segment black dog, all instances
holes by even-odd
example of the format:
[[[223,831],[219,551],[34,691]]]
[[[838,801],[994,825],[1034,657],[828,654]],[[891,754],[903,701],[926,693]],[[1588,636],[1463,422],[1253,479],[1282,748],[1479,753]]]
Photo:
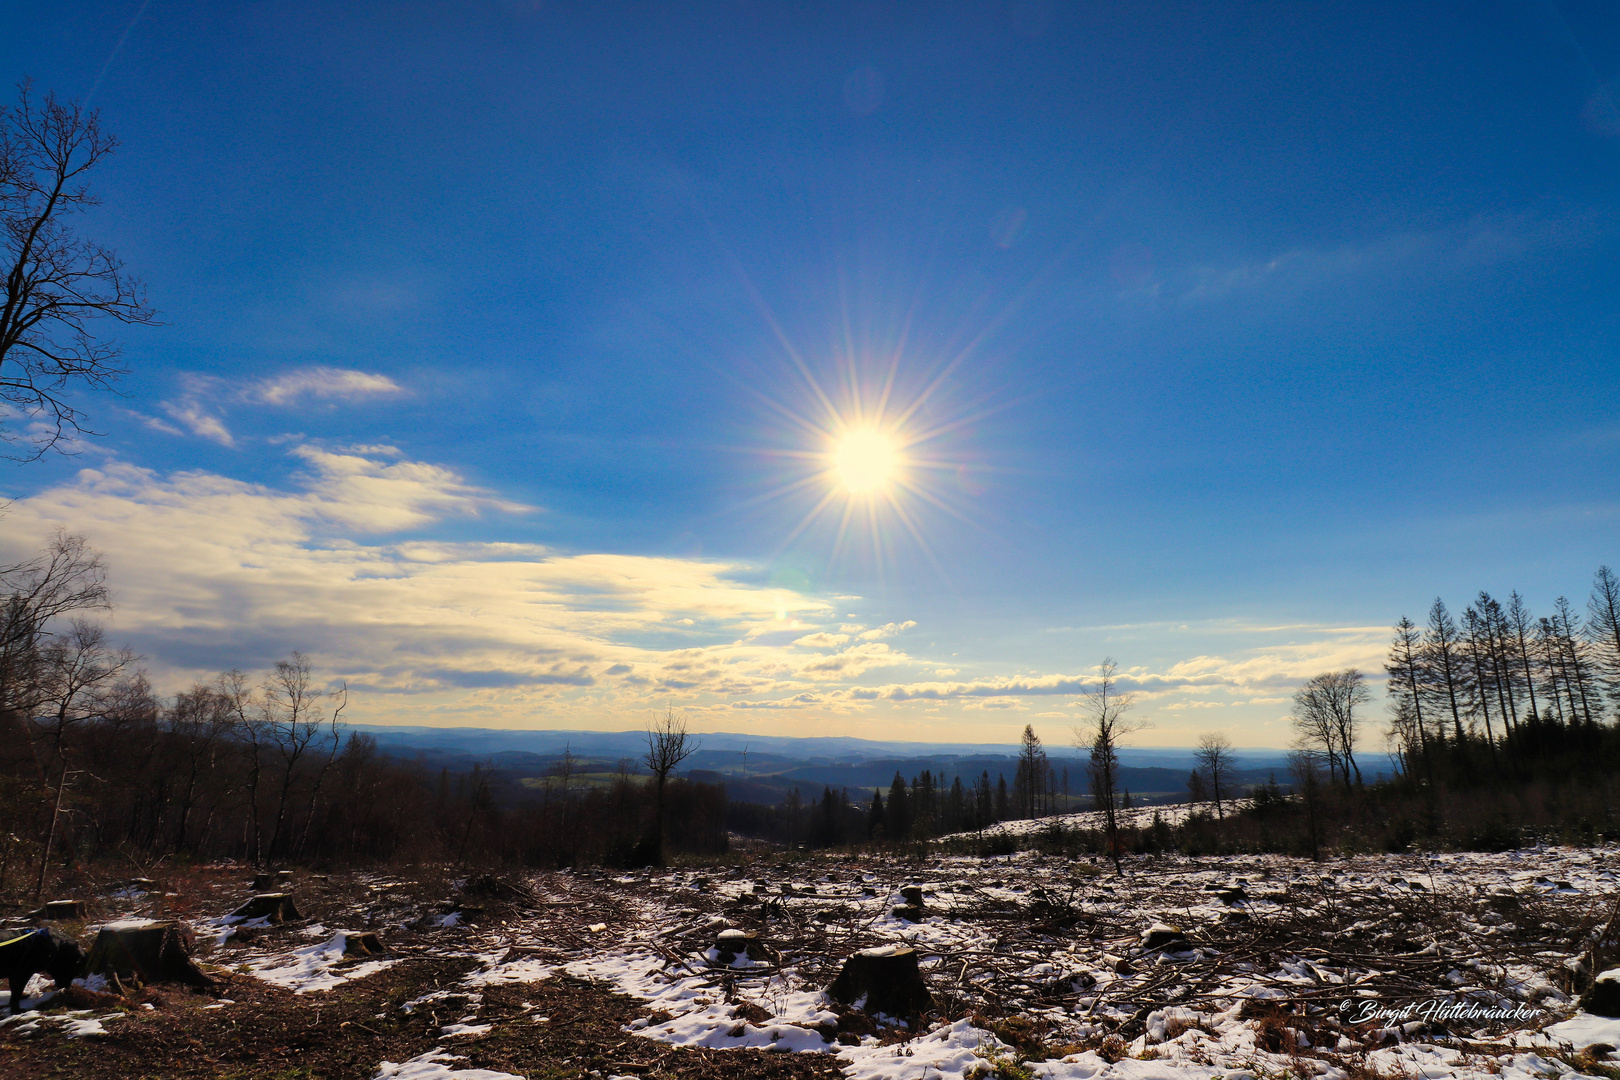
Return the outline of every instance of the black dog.
[[[10,980],[10,1011],[14,1014],[20,1012],[25,988],[34,973],[43,972],[51,976],[59,990],[67,988],[85,967],[85,954],[77,942],[53,929],[43,927],[22,936],[0,943],[0,976]]]

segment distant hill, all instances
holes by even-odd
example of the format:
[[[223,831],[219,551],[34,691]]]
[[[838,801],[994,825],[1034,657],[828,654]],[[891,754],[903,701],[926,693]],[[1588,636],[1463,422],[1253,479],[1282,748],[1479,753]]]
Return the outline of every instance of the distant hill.
[[[699,734],[700,750],[685,762],[681,775],[724,784],[733,800],[778,803],[797,789],[802,799],[819,798],[824,787],[848,791],[852,799],[868,799],[873,789],[887,789],[897,771],[909,781],[926,769],[946,787],[958,776],[966,787],[987,771],[993,784],[1003,775],[1011,785],[1018,751],[1017,745],[901,742],[842,737],[800,737],[726,733]],[[624,762],[632,772],[640,772],[646,737],[640,730],[617,732],[414,727],[356,725],[356,729],[375,736],[380,750],[402,759],[419,761],[425,768],[464,771],[476,764],[490,766],[513,788],[534,788],[568,752],[578,761],[577,771],[604,779]],[[1128,748],[1121,750],[1121,785],[1142,801],[1178,801],[1185,797],[1187,776],[1194,763],[1195,748]],[[1271,749],[1239,749],[1234,779],[1240,784],[1260,783],[1272,772],[1286,774],[1286,751]],[[1066,745],[1047,747],[1060,786],[1066,768],[1072,797],[1087,792],[1085,757]],[[1381,771],[1375,765],[1362,767],[1370,780]]]

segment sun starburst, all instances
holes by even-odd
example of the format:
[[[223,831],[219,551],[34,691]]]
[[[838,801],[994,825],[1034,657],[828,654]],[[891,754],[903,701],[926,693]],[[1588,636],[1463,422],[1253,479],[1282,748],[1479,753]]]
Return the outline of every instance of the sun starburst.
[[[835,362],[836,378],[823,381],[796,352],[791,355],[798,377],[796,399],[756,392],[776,418],[768,455],[787,467],[757,500],[801,506],[803,515],[785,528],[778,548],[785,550],[813,536],[822,536],[830,563],[858,554],[876,570],[897,561],[903,546],[917,550],[942,571],[928,533],[937,533],[939,513],[969,524],[973,519],[961,504],[984,488],[963,482],[970,473],[981,477],[985,471],[967,450],[963,433],[977,416],[946,400],[943,388],[954,364],[939,365],[932,371],[907,372],[899,352],[872,357],[846,353]]]

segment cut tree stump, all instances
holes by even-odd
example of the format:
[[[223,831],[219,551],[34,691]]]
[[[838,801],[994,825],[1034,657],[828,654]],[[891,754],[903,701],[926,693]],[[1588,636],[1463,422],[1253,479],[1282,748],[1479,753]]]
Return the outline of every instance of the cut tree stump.
[[[906,946],[885,946],[861,951],[847,958],[840,973],[826,992],[835,1000],[846,1005],[858,1005],[869,1014],[881,1013],[898,1018],[919,1014],[933,1007],[934,1002],[920,974],[916,950]]]
[[[345,931],[344,954],[351,956],[368,956],[381,955],[387,951],[377,934],[373,932],[355,932]]]
[[[273,923],[299,920],[301,917],[290,895],[278,892],[255,895],[239,908],[231,913],[232,917],[250,920],[264,918]]]
[[[1611,969],[1600,974],[1582,998],[1580,1004],[1585,1011],[1596,1015],[1620,1019],[1620,969]]]
[[[37,920],[66,921],[82,920],[84,916],[83,902],[78,900],[56,900],[45,903],[40,909],[30,913],[30,917]]]
[[[264,893],[289,891],[293,885],[293,871],[289,870],[255,873],[251,886],[255,893]]]
[[[716,952],[715,962],[722,965],[730,966],[741,956],[757,962],[771,960],[769,952],[757,933],[731,928],[720,931],[715,940],[714,948]]]
[[[925,906],[922,886],[911,885],[900,888],[899,893],[908,905],[918,907]]]
[[[1179,928],[1160,922],[1153,925],[1142,936],[1142,946],[1149,950],[1184,951],[1192,947]]]
[[[188,928],[176,922],[156,920],[127,920],[108,924],[100,928],[87,961],[87,972],[113,977],[121,981],[135,980],[147,985],[164,982],[179,982],[201,988],[212,986],[211,981],[193,962],[190,955],[192,936]]]

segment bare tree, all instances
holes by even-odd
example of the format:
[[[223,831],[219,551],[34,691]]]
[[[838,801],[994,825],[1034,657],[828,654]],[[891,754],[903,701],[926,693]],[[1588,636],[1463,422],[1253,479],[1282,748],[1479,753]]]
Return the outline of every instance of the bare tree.
[[[1090,752],[1089,768],[1094,806],[1103,812],[1105,833],[1116,873],[1120,872],[1121,849],[1117,813],[1119,798],[1119,749],[1125,737],[1148,726],[1147,721],[1127,717],[1133,706],[1132,695],[1120,693],[1117,688],[1117,665],[1111,657],[1099,664],[1099,678],[1085,693],[1081,703],[1088,719],[1074,728],[1075,745]]]
[[[264,861],[260,797],[265,761],[266,723],[246,674],[235,669],[220,674],[217,685],[219,693],[224,700],[245,766],[243,781],[247,803],[244,824],[243,846],[248,852],[254,864],[262,868]]]
[[[1356,710],[1371,701],[1363,676],[1356,668],[1339,672],[1329,672],[1313,677],[1295,693],[1293,721],[1301,749],[1319,753],[1327,761],[1330,782],[1337,776],[1349,790],[1353,770],[1356,784],[1363,781],[1354,754],[1360,720]]]
[[[32,718],[29,727],[39,726],[46,744],[42,760],[47,776],[53,765],[56,776],[49,826],[44,845],[34,896],[36,900],[42,894],[64,804],[64,798],[73,774],[69,760],[68,734],[71,727],[100,715],[105,696],[118,676],[136,660],[131,651],[110,649],[101,626],[77,619],[68,632],[56,636],[42,649],[39,705],[45,711],[36,719]]]
[[[197,682],[189,691],[180,691],[168,712],[168,727],[180,743],[180,764],[176,795],[174,851],[185,852],[190,838],[190,822],[199,800],[199,790],[206,776],[214,772],[222,743],[232,730],[231,701],[213,686]]]
[[[0,400],[43,422],[44,434],[26,438],[15,432],[0,433],[7,441],[32,445],[25,457],[36,458],[69,434],[83,432],[82,416],[67,396],[73,388],[102,388],[120,373],[117,347],[92,336],[92,324],[101,318],[129,324],[153,324],[156,314],[145,302],[143,283],[129,274],[113,251],[76,234],[65,219],[99,202],[83,185],[83,175],[116,149],[117,139],[101,130],[98,114],[49,95],[36,102],[26,81],[21,84],[17,106],[0,112],[0,231],[3,244],[4,306],[0,310]]]
[[[670,707],[665,714],[655,721],[646,734],[647,748],[644,761],[654,779],[654,824],[648,839],[652,844],[651,860],[661,866],[663,859],[665,789],[669,775],[678,765],[700,749],[700,742],[689,734],[685,718],[677,714]]]
[[[1589,725],[1595,723],[1592,706],[1599,693],[1594,680],[1587,636],[1567,597],[1560,596],[1555,599],[1555,615],[1553,622],[1564,668],[1566,689],[1570,699],[1572,718],[1579,717]],[[1601,700],[1596,700],[1598,715],[1601,716]]]
[[[1223,789],[1229,785],[1232,772],[1235,766],[1231,740],[1224,732],[1216,731],[1202,734],[1195,758],[1208,790],[1217,807],[1218,816],[1224,819],[1223,800]]]
[[[319,700],[324,696],[311,686],[309,662],[304,655],[295,651],[288,660],[278,661],[273,672],[263,686],[264,697],[261,705],[265,730],[270,744],[280,758],[281,773],[275,817],[265,854],[274,858],[280,838],[286,830],[289,796],[301,762],[310,751],[331,744],[331,752],[326,763],[329,767],[339,741],[338,716],[343,706],[341,702],[329,718]]]
[[[30,560],[0,569],[0,669],[0,717],[30,718],[38,704],[40,650],[53,635],[59,619],[72,613],[110,607],[105,569],[101,554],[89,546],[84,538],[58,529],[47,542],[41,554]]]

